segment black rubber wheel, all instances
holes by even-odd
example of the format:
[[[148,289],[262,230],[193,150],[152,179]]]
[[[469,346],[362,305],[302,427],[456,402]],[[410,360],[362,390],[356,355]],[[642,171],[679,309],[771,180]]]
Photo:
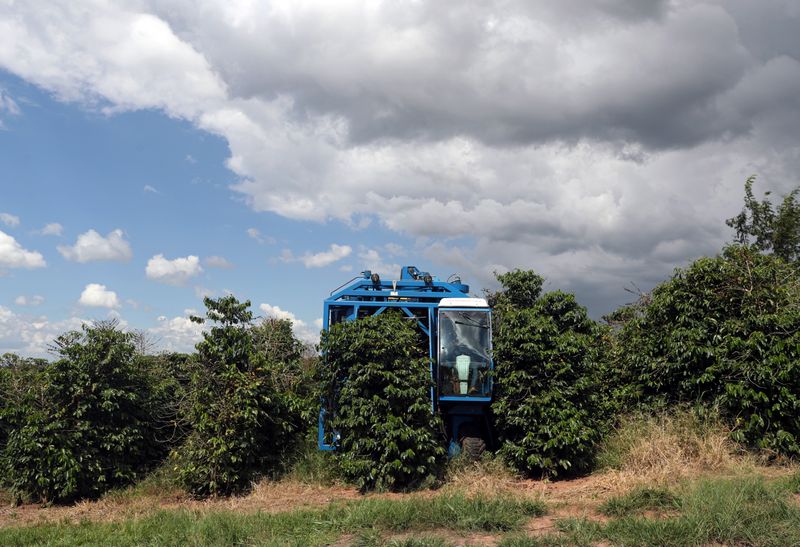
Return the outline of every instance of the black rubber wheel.
[[[483,438],[477,437],[464,437],[461,442],[462,454],[471,461],[475,461],[479,460],[486,449],[486,444]]]

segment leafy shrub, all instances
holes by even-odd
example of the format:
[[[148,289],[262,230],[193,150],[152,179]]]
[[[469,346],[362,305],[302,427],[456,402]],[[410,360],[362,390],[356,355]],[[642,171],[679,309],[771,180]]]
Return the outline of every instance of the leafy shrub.
[[[294,334],[292,321],[285,319],[266,318],[252,328],[250,332],[253,337],[255,350],[265,357],[271,372],[271,379],[274,389],[282,395],[295,429],[300,430],[307,429],[316,435],[317,416],[319,411],[320,390],[315,377],[318,359],[315,351],[299,340]]]
[[[291,415],[284,399],[277,390],[273,375],[275,368],[271,367],[266,353],[257,349],[250,327],[252,319],[249,300],[241,304],[233,295],[217,299],[205,299],[207,319],[216,323],[197,345],[197,356],[188,396],[187,419],[192,429],[184,444],[172,454],[181,485],[198,496],[228,494],[248,486],[257,475],[275,468],[286,445],[288,436],[295,429],[287,418]]]
[[[12,372],[9,366],[0,365],[0,454],[5,446],[9,427],[5,414],[7,414],[9,394],[9,385],[11,381]]]
[[[677,402],[700,402],[717,406],[732,428],[734,438],[750,446],[789,455],[800,455],[800,284],[800,273],[778,257],[759,254],[754,247],[728,246],[719,257],[699,259],[684,270],[677,270],[672,278],[658,286],[647,301],[621,312],[626,318],[620,334],[620,350],[617,356],[617,369],[628,385],[627,395],[631,403],[637,399],[649,406],[671,405]]]
[[[3,467],[6,463],[4,453],[9,433],[19,413],[20,408],[24,407],[26,398],[30,390],[43,385],[39,377],[41,371],[47,364],[47,360],[22,358],[12,353],[7,353],[0,356],[0,486],[7,486],[7,470]]]
[[[340,434],[339,455],[342,471],[362,489],[400,489],[421,484],[437,475],[444,456],[443,440],[438,433],[441,429],[440,419],[431,412],[429,362],[418,332],[409,320],[396,313],[386,313],[336,325],[322,335],[321,347],[324,357],[320,370],[321,383],[327,400],[335,410],[330,425]]]
[[[23,375],[12,392],[13,399],[4,412],[10,427],[3,457],[6,483],[19,495],[49,502],[96,496],[109,488],[135,481],[164,450],[155,439],[150,416],[147,378],[138,367],[131,335],[118,330],[115,323],[101,323],[62,335],[56,341],[55,348],[60,359],[44,367],[29,367],[19,372]]]
[[[489,297],[495,306],[496,324],[494,338],[495,362],[495,400],[492,405],[496,429],[502,443],[500,453],[518,470],[527,474],[543,474],[552,476],[583,471],[590,467],[596,445],[605,425],[597,392],[597,360],[603,341],[601,329],[587,317],[585,308],[579,306],[572,295],[560,292],[541,294],[542,278],[532,272],[518,270],[497,276],[504,289]]]
[[[149,388],[149,412],[156,439],[166,452],[180,444],[190,432],[190,425],[185,418],[181,404],[186,398],[189,391],[191,378],[195,365],[192,354],[163,352],[159,354],[138,356],[138,366],[147,377]]]

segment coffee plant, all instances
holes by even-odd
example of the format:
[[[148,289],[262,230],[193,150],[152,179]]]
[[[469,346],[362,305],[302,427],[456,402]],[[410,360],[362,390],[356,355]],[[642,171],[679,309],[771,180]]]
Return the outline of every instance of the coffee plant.
[[[502,443],[500,452],[510,464],[525,474],[559,476],[586,471],[591,467],[596,446],[606,424],[599,395],[598,366],[604,339],[601,329],[587,316],[585,308],[579,306],[572,295],[560,292],[541,294],[543,279],[532,272],[519,270],[497,276],[504,289],[489,296],[495,307],[496,321],[494,339],[495,361],[495,400],[492,405],[496,429]]]
[[[342,471],[363,490],[403,489],[429,483],[437,477],[445,455],[440,419],[432,413],[430,395],[431,381],[427,351],[414,322],[398,313],[387,311],[382,314],[335,325],[323,335],[321,345],[323,359],[320,368],[320,381],[326,401],[333,412],[329,425],[340,434],[338,450]]]
[[[138,366],[131,335],[120,331],[114,322],[105,322],[61,335],[54,344],[59,359],[50,365],[18,368],[14,389],[6,389],[7,403],[2,415],[8,426],[7,440],[2,456],[5,484],[20,496],[48,503],[97,496],[110,488],[132,482],[163,456],[164,448],[157,442],[152,425],[148,378]]]
[[[777,256],[760,254],[757,248],[744,245],[731,245],[718,257],[699,259],[687,268],[676,271],[672,278],[655,288],[647,301],[617,314],[624,318],[616,367],[628,385],[627,394],[646,405],[664,406],[680,402],[709,404],[719,407],[734,430],[734,437],[750,446],[792,456],[800,455],[800,294],[800,276],[796,268]]]
[[[259,350],[251,330],[252,315],[249,301],[240,303],[233,295],[216,299],[205,298],[206,319],[192,318],[197,321],[208,321],[214,324],[196,347],[197,353],[193,377],[190,383],[186,413],[191,432],[182,446],[173,452],[173,460],[181,485],[197,496],[226,495],[248,487],[254,479],[276,468],[292,434],[296,432],[298,424],[293,422],[291,410],[284,397],[276,388],[275,375],[279,371],[266,352]]]

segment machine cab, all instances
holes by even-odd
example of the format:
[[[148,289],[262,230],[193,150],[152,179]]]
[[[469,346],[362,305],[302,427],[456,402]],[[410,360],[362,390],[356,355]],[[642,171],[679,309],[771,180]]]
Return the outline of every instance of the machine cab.
[[[491,310],[484,298],[443,298],[438,305],[437,389],[440,401],[491,401],[492,389],[491,371],[493,367],[491,355]]]

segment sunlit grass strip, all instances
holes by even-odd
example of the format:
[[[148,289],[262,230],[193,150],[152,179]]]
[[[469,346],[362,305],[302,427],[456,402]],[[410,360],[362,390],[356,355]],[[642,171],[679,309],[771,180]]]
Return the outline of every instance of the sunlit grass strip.
[[[617,502],[607,506],[608,512],[625,515],[603,524],[595,520],[570,518],[558,522],[559,533],[541,537],[529,537],[519,534],[510,534],[499,543],[503,547],[528,547],[548,545],[592,545],[598,543],[609,543],[614,545],[681,546],[714,544],[764,546],[800,545],[800,505],[789,498],[798,485],[798,478],[768,483],[758,476],[749,478],[703,480],[674,498],[659,490],[647,492],[643,490],[634,491],[628,496],[617,497]],[[677,512],[674,516],[654,518],[634,514],[641,510],[665,509]]]
[[[390,532],[443,529],[468,532],[503,532],[517,529],[525,519],[545,513],[543,503],[530,500],[516,500],[504,497],[494,498],[468,497],[461,495],[441,495],[428,498],[417,496],[400,500],[372,498],[344,504],[335,504],[321,510],[306,510],[275,514],[241,514],[227,511],[223,512],[161,511],[146,517],[114,523],[48,524],[0,529],[0,545],[73,545],[77,544],[104,545],[175,545],[179,544],[202,545],[271,544],[320,545],[344,535],[372,529]]]

